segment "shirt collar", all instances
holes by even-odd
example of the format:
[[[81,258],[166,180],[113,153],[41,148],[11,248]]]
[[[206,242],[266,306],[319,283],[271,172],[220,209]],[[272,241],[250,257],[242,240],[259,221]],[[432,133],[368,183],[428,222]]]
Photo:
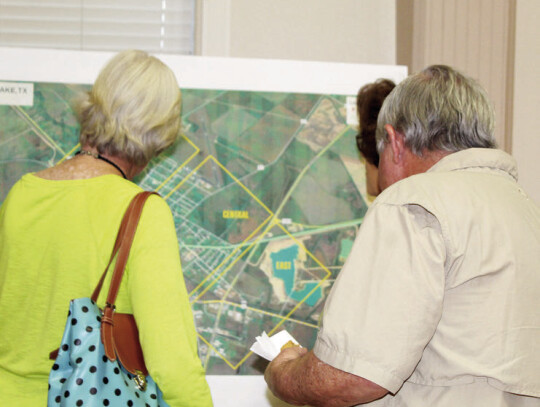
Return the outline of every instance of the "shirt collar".
[[[504,151],[496,149],[480,148],[471,148],[447,155],[430,168],[427,172],[442,172],[467,169],[478,168],[490,169],[505,172],[517,181],[518,177],[517,165],[515,159]]]

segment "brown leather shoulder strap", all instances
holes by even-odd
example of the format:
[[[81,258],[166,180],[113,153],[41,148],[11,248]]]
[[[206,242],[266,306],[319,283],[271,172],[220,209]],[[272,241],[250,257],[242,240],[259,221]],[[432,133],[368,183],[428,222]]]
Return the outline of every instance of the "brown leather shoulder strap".
[[[128,238],[126,231],[127,226],[134,215],[137,219],[137,223],[135,223],[134,227],[130,232],[134,234],[136,229],[137,224],[145,202],[148,197],[153,194],[160,195],[154,192],[144,191],[138,194],[132,199],[125,212],[121,222],[114,246],[108,263],[91,297],[91,299],[96,303],[101,290],[108,270],[114,259],[124,239]],[[130,239],[134,239],[132,235]]]
[[[118,252],[116,263],[111,282],[107,298],[107,303],[113,305],[115,302],[128,258],[130,250],[141,214],[144,205],[149,196],[158,193],[145,191],[138,194],[133,201],[133,207],[129,207],[130,211],[120,245]]]
[[[144,191],[135,196],[127,211],[119,231],[119,236],[117,240],[119,243],[118,253],[114,270],[101,322],[101,337],[104,347],[104,351],[109,360],[116,360],[115,346],[113,332],[114,320],[113,322],[114,306],[133,240],[143,207],[149,196],[156,193]]]

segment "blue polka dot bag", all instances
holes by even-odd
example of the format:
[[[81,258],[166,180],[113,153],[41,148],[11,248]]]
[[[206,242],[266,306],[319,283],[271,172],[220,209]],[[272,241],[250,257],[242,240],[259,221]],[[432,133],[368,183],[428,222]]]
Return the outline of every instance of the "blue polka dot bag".
[[[124,215],[110,260],[91,298],[78,298],[70,302],[68,316],[60,348],[51,353],[51,358],[56,359],[49,375],[48,407],[95,406],[121,406],[168,407],[158,386],[148,374],[144,361],[138,338],[138,333],[133,315],[127,314],[115,313],[114,305],[131,245],[144,203],[152,192],[142,192],[133,199]],[[96,304],[107,270],[115,257],[117,258],[105,308],[101,310]]]

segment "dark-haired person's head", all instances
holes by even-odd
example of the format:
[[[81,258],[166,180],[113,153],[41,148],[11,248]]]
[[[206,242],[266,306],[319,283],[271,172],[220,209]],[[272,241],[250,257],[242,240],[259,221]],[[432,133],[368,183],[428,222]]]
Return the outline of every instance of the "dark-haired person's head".
[[[362,87],[358,92],[356,101],[359,124],[359,132],[356,138],[357,147],[365,161],[366,170],[367,190],[368,194],[375,196],[379,194],[378,181],[377,181],[379,158],[376,141],[377,118],[382,105],[387,95],[393,90],[396,85],[393,81],[386,79],[380,79]]]

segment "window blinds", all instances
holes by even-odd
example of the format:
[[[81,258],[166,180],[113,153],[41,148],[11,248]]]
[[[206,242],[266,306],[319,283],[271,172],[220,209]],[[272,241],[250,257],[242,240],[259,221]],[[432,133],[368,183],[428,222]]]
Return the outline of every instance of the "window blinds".
[[[195,0],[0,0],[0,46],[49,48],[115,51],[134,48],[153,52],[183,54],[193,54],[194,42]]]

